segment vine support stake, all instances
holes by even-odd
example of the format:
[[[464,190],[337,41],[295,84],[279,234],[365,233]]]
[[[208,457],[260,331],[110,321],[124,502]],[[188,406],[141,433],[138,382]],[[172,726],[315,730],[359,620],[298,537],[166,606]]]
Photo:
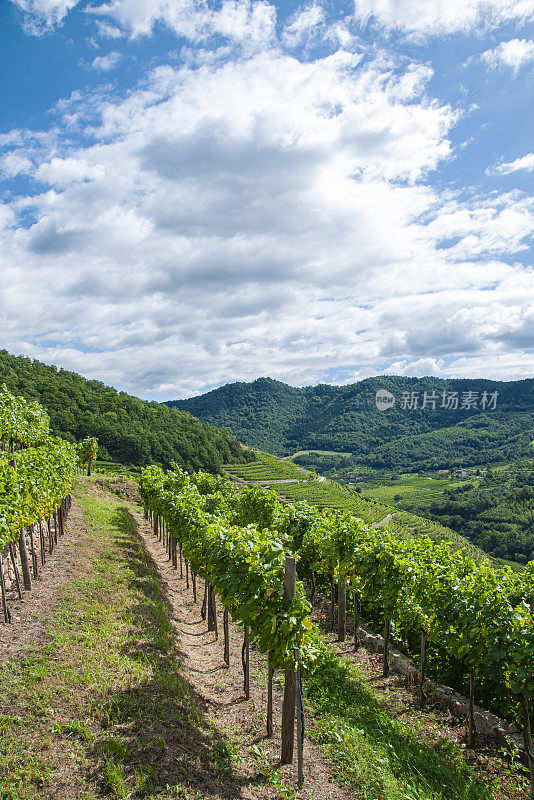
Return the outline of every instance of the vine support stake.
[[[285,668],[284,693],[282,715],[282,729],[281,764],[292,764],[293,758],[295,727],[296,687],[296,673],[294,667]],[[288,609],[295,598],[296,576],[296,566],[294,557],[286,556],[285,561],[284,592],[284,609]]]
[[[39,520],[39,534],[40,546],[41,566],[45,565],[46,561],[46,542],[41,520]]]
[[[2,597],[2,603],[4,618],[4,623],[11,623],[11,615],[7,603],[6,592],[5,579],[3,565],[3,555],[4,554],[0,553],[0,586]]]
[[[38,579],[37,552],[36,551],[34,537],[34,524],[31,524],[28,529],[29,530],[30,542],[31,546],[32,560],[33,573],[34,581]]]
[[[346,585],[344,581],[339,581],[338,600],[338,642],[344,642],[346,637]]]
[[[224,609],[223,618],[224,647],[224,662],[228,667],[230,663],[230,652],[229,629],[229,613],[227,609]]]
[[[421,666],[420,670],[419,693],[420,708],[423,709],[425,705],[426,695],[425,697],[424,687],[426,675],[427,651],[427,642],[426,631],[421,628]]]
[[[384,644],[383,673],[383,677],[387,677],[389,673],[389,662],[388,655],[389,651],[390,633],[390,619],[386,615],[384,626]]]
[[[330,627],[331,631],[335,631],[335,584],[333,578],[331,580],[331,598],[330,621]]]
[[[209,581],[206,579],[204,583],[204,593],[203,602],[201,608],[201,616],[202,620],[206,620],[207,603],[208,589],[209,585]],[[187,573],[187,566],[186,571]]]
[[[296,673],[297,703],[297,783],[298,789],[302,788],[304,783],[303,766],[304,734],[304,707],[301,672],[299,654],[299,649],[295,647],[294,655],[297,668]]]
[[[524,747],[527,755],[530,777],[530,793],[532,800],[534,800],[534,754],[532,746],[532,740],[530,719],[528,701],[526,695],[522,693],[520,698],[523,714],[523,733]]]
[[[196,605],[197,601],[197,595],[196,578],[196,574],[192,572],[191,577],[192,581],[193,595],[193,601]]]
[[[213,585],[210,582],[209,586],[207,598],[207,623],[208,631],[215,631],[217,636],[216,604],[215,603],[215,594]]]
[[[246,700],[250,700],[250,659],[249,636],[249,630],[248,625],[244,624],[244,638],[242,650],[242,662],[244,677],[244,691]]]
[[[23,527],[19,539],[19,551],[24,587],[28,592],[32,587],[30,563],[26,538],[25,530]]]
[[[361,613],[361,602],[359,594],[355,589],[354,596],[354,651],[356,652],[359,648],[359,632]]]
[[[473,746],[475,738],[477,732],[474,714],[474,691],[475,687],[474,670],[471,668],[469,676],[469,724],[468,743],[470,747]]]
[[[17,591],[20,600],[22,598],[22,590],[19,571],[16,562],[14,546],[12,542],[9,545],[9,550],[12,564],[14,572]]]
[[[267,737],[273,737],[273,682],[274,670],[271,664],[271,654],[269,651],[268,658],[268,683],[267,690],[268,688],[267,707],[267,719],[266,721]]]

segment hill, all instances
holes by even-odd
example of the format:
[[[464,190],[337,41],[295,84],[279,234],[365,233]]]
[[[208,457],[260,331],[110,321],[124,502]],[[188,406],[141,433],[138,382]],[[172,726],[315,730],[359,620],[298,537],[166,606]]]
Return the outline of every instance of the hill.
[[[534,428],[534,379],[506,382],[478,379],[406,378],[397,375],[370,378],[347,386],[322,385],[298,388],[267,378],[261,378],[249,383],[228,384],[203,395],[185,400],[168,401],[166,405],[189,412],[205,422],[228,427],[245,443],[279,455],[288,455],[300,450],[316,450],[350,453],[354,462],[373,467],[415,472],[421,469],[454,467],[466,463],[492,463],[512,460],[529,454]],[[378,390],[389,392],[395,399],[395,404],[386,411],[378,410],[375,400]]]
[[[127,464],[144,465],[155,462],[168,467],[173,460],[188,469],[205,469],[211,472],[219,472],[222,463],[248,458],[233,434],[201,422],[185,412],[154,402],[147,402],[96,381],[86,379],[76,373],[57,368],[26,357],[13,356],[3,349],[0,353],[0,385],[4,382],[10,391],[42,404],[50,416],[52,433],[70,441],[78,441],[87,436],[96,436],[99,441],[99,457]]]
[[[524,563],[534,558],[534,461],[525,459],[499,468],[485,470],[480,477],[450,488],[440,497],[425,502],[422,498],[415,502],[405,501],[397,504],[402,508],[430,518],[445,526],[450,527],[493,556]]]

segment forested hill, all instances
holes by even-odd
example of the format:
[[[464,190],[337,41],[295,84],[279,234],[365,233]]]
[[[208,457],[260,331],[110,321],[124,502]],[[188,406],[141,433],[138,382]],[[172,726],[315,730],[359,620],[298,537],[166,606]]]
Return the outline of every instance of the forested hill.
[[[233,462],[236,458],[243,459],[243,451],[237,440],[231,433],[200,422],[189,414],[155,402],[147,402],[109,387],[98,381],[88,380],[77,374],[24,357],[13,356],[2,349],[0,353],[0,384],[5,383],[10,390],[31,400],[38,400],[50,415],[53,433],[74,442],[88,436],[98,436],[100,448],[99,457],[111,458],[125,464],[143,465],[156,462],[168,467],[173,460],[189,469],[204,469],[217,473],[223,463]]]
[[[478,379],[449,379],[386,376],[370,378],[347,386],[320,385],[311,387],[295,388],[269,378],[261,378],[249,383],[233,383],[191,399],[167,402],[167,404],[189,412],[206,422],[229,427],[239,439],[249,444],[279,455],[310,449],[353,453],[360,462],[376,468],[415,471],[425,468],[444,468],[467,463],[487,463],[509,460],[533,453],[530,443],[534,437],[534,379],[505,382]],[[382,412],[376,408],[376,392],[384,389],[396,397],[394,406]]]

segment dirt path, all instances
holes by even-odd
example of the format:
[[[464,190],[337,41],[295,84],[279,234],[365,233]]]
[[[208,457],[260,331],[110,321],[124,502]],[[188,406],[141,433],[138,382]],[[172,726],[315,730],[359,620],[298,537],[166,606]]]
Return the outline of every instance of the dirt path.
[[[218,625],[221,635],[218,641],[201,618],[200,612],[203,594],[203,582],[199,580],[197,603],[193,602],[193,588],[186,589],[185,577],[180,579],[180,569],[173,569],[161,544],[154,536],[150,526],[138,512],[134,516],[148,552],[155,563],[165,584],[167,595],[173,609],[173,622],[181,651],[185,658],[183,667],[184,675],[205,702],[208,716],[221,733],[238,743],[237,763],[242,778],[248,778],[249,786],[244,786],[241,797],[249,799],[292,797],[284,792],[283,781],[296,788],[296,765],[279,766],[281,709],[283,692],[280,673],[275,674],[273,690],[274,718],[274,738],[266,738],[265,726],[267,703],[267,669],[266,658],[251,647],[250,666],[250,700],[245,700],[241,662],[243,630],[230,621],[230,668],[226,667],[223,659],[222,610],[218,607]],[[305,787],[296,795],[304,800],[348,800],[351,793],[334,782],[318,748],[307,739],[305,743]],[[261,785],[266,763],[275,786]]]

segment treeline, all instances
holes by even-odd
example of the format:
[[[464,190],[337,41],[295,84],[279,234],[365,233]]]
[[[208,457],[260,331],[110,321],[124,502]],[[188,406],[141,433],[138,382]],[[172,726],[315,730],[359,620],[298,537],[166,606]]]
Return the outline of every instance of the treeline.
[[[427,505],[423,503],[399,503],[400,507],[433,519],[443,525],[451,528],[494,557],[525,563],[534,559],[534,462],[526,460],[512,464],[505,468],[494,469],[488,468],[476,482],[468,482],[447,491],[444,498]]]
[[[74,443],[89,436],[98,438],[100,458],[141,466],[155,462],[167,468],[174,461],[187,470],[204,469],[213,473],[219,472],[222,464],[254,457],[243,450],[233,433],[203,423],[188,414],[155,402],[147,402],[93,380],[88,380],[73,372],[57,368],[26,357],[13,356],[3,349],[0,353],[0,384],[5,383],[9,390],[30,400],[37,400],[50,415],[51,433]]]
[[[353,462],[378,469],[390,469],[403,472],[454,467],[469,463],[488,463],[513,460],[528,454],[534,426],[534,380],[507,382],[465,379],[409,378],[397,376],[386,376],[368,379],[348,386],[319,386],[298,388],[267,378],[262,378],[250,383],[229,384],[201,396],[167,404],[190,412],[205,422],[228,426],[243,442],[279,455],[288,455],[300,450],[336,451],[350,454]],[[395,405],[387,411],[377,410],[375,399],[378,390],[386,390],[395,397]]]

